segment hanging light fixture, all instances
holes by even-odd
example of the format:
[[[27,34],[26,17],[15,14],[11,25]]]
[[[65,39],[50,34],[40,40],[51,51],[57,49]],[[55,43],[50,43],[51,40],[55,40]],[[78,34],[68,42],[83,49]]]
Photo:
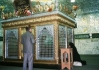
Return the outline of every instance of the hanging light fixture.
[[[75,0],[71,0],[71,2],[75,2]]]
[[[72,6],[72,8],[75,12],[78,8],[78,6],[74,4],[75,0],[71,0]]]
[[[78,8],[78,6],[74,5],[72,7],[75,12]]]

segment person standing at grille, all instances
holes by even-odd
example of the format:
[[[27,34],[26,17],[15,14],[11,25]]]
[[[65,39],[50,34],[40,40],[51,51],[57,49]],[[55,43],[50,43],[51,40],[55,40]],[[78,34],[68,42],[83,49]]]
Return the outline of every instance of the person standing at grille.
[[[23,58],[24,56],[23,61],[23,70],[27,70],[27,63],[28,63],[28,67],[29,69],[28,70],[33,70],[33,49],[35,41],[34,38],[33,34],[31,33],[32,31],[31,27],[29,26],[27,27],[26,28],[26,32],[22,35],[21,39],[22,37],[21,42],[22,45],[23,43]]]

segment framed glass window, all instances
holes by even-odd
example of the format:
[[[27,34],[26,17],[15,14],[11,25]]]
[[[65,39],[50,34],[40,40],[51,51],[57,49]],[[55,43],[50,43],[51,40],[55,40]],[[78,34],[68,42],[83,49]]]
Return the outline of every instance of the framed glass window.
[[[73,37],[73,29],[71,28],[67,28],[67,36],[68,44],[70,42],[74,42]]]
[[[18,53],[19,55],[18,51],[19,47],[18,46],[18,29],[7,29],[9,30],[5,30],[5,58],[18,58]]]
[[[67,35],[66,30],[66,26],[60,25],[59,25],[59,47],[62,48],[66,48],[67,46],[67,41],[66,43],[67,39],[67,37],[66,33]]]
[[[37,48],[36,53],[37,53],[36,58],[39,60],[53,60],[54,58],[54,38],[53,29],[53,25],[46,25],[44,26],[37,26],[36,29],[36,36],[37,34],[36,39],[37,39],[36,42],[37,40],[36,45],[36,50]]]

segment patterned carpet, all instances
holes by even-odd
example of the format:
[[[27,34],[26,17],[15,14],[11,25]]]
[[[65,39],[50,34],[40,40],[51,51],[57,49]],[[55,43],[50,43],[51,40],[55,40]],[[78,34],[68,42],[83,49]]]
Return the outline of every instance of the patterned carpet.
[[[84,56],[86,55],[82,56],[81,57],[82,60],[86,60],[87,61],[87,65],[84,65],[80,67],[74,66],[72,70],[99,70],[99,55],[98,55],[91,56],[93,55],[88,56],[90,55],[86,56],[88,55]],[[22,65],[21,67],[17,66],[13,66],[9,65],[7,66],[0,64],[0,70],[22,70]],[[57,69],[53,68],[55,69],[47,68],[35,68],[32,70],[62,70],[59,68],[55,68]],[[69,70],[67,68],[63,70]]]

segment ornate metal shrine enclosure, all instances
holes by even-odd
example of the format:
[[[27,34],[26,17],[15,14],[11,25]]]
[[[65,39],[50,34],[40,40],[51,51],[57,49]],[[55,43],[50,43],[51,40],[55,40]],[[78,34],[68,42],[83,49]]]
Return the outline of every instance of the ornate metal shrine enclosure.
[[[21,43],[21,36],[25,31],[25,27],[29,25],[31,25],[32,29],[32,33],[34,34],[36,41],[34,48],[34,63],[43,64],[59,64],[60,62],[60,48],[66,48],[68,46],[68,42],[74,42],[73,38],[73,30],[76,26],[76,24],[74,18],[70,16],[70,12],[72,14],[69,9],[66,11],[66,8],[65,4],[62,5],[63,2],[58,2],[55,0],[51,0],[56,2],[51,2],[51,4],[46,4],[41,2],[30,2],[33,3],[31,7],[33,7],[32,10],[33,12],[34,10],[34,14],[30,16],[23,16],[25,17],[17,16],[20,18],[15,18],[2,21],[2,25],[4,32],[4,37],[3,41],[4,47],[4,53],[3,51],[4,57],[3,55],[4,61],[9,61],[22,62],[23,56],[23,52],[22,54],[23,48],[23,47]],[[37,13],[37,10],[35,11],[34,6],[37,9],[36,5],[35,5],[36,3],[39,4],[44,4],[45,8],[41,6],[39,10],[40,13]],[[51,5],[51,7],[50,9],[48,5],[50,5]],[[67,16],[66,12],[69,14]],[[48,7],[48,9],[47,10],[47,5]],[[32,0],[34,1],[36,0]],[[43,8],[43,10],[41,9]]]

